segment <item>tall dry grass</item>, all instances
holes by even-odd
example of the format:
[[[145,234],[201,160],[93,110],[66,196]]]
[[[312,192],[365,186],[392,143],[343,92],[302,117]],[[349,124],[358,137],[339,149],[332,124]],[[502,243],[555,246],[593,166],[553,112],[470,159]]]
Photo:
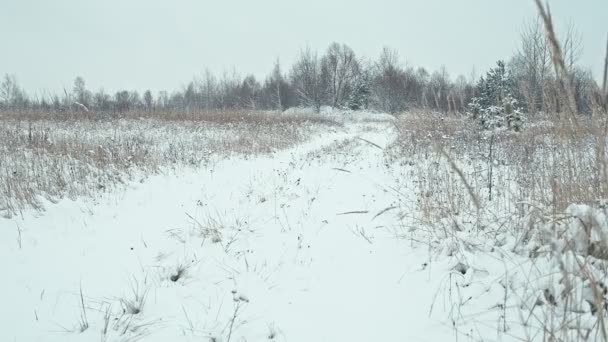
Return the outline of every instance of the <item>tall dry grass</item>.
[[[291,147],[309,139],[313,134],[335,128],[341,124],[325,117],[306,115],[280,115],[269,113],[176,113],[129,112],[121,119],[97,118],[90,116],[77,117],[73,112],[70,117],[56,117],[51,113],[30,113],[5,113],[0,122],[0,216],[9,217],[27,208],[42,208],[43,200],[56,201],[65,197],[73,199],[82,196],[93,196],[130,181],[136,176],[140,178],[160,171],[182,166],[197,167],[214,159],[238,155],[243,156],[268,153]]]
[[[557,99],[563,113],[548,113],[529,119],[521,133],[505,131],[484,131],[466,118],[448,117],[426,113],[405,114],[397,123],[398,139],[386,152],[387,159],[401,165],[400,176],[409,180],[399,192],[414,195],[402,200],[402,223],[410,231],[407,236],[429,243],[466,265],[473,258],[497,258],[496,249],[508,248],[498,254],[505,264],[505,273],[500,279],[505,298],[490,299],[502,303],[484,314],[495,319],[495,330],[507,337],[527,341],[608,341],[608,333],[605,320],[608,306],[608,227],[603,223],[608,195],[608,120],[606,80],[595,92],[591,117],[578,114],[569,72],[565,65],[550,10],[539,1],[535,0],[540,15],[543,20],[555,72],[559,83]],[[461,295],[454,304],[458,312],[471,298]],[[467,289],[454,281],[449,288],[453,293],[466,293]],[[592,210],[585,213],[577,204],[586,204]],[[433,237],[426,240],[419,237],[421,232]],[[604,78],[608,73],[608,48]]]

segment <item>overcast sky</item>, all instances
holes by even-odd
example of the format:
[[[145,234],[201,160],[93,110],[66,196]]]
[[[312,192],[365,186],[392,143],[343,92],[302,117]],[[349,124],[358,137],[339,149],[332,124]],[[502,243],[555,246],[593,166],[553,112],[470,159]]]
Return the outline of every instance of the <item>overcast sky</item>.
[[[506,59],[516,50],[522,23],[536,14],[532,0],[227,0],[220,1],[194,0],[0,0],[0,73],[15,74],[21,85],[31,93],[69,89],[75,76],[82,75],[90,89],[104,88],[112,92],[118,89],[152,90],[177,89],[207,68],[217,73],[234,68],[242,74],[252,73],[261,78],[270,71],[274,60],[279,57],[285,69],[291,64],[300,49],[308,45],[322,52],[332,41],[349,44],[359,55],[375,59],[384,45],[396,48],[404,62],[433,70],[445,63],[452,77],[462,74],[469,76],[474,67],[478,75],[500,58]],[[583,35],[584,51],[581,63],[592,68],[597,80],[601,71],[608,30],[608,0],[551,0],[550,4],[558,27],[572,21]]]

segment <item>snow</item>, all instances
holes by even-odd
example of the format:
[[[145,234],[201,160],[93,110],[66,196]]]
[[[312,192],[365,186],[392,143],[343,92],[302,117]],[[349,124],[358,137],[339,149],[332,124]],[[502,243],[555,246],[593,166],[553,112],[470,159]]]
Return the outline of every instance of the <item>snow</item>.
[[[552,233],[548,239],[539,234],[522,247],[514,235],[500,235],[491,240],[466,228],[470,224],[464,217],[456,224],[463,228],[444,239],[413,229],[404,234],[402,211],[415,200],[415,194],[396,190],[412,179],[403,179],[395,169],[410,168],[386,161],[383,149],[395,139],[393,116],[376,114],[339,113],[346,127],[286,150],[256,157],[229,156],[197,169],[187,168],[148,177],[143,183],[136,182],[94,200],[83,199],[44,203],[45,212],[24,211],[21,216],[0,220],[0,266],[6,273],[0,289],[0,341],[261,341],[401,341],[516,340],[540,329],[536,323],[521,328],[518,305],[534,305],[540,293],[559,290],[557,279],[542,277],[556,267],[555,255],[532,260],[524,254],[559,245]],[[568,213],[598,224],[596,240],[601,240],[606,222],[605,214],[589,207],[572,206]],[[574,239],[585,225],[573,219],[560,227]],[[577,287],[582,296],[591,296],[582,279]],[[562,259],[581,257],[562,248]],[[517,294],[505,300],[505,287]],[[499,330],[503,325],[513,327],[507,333]]]

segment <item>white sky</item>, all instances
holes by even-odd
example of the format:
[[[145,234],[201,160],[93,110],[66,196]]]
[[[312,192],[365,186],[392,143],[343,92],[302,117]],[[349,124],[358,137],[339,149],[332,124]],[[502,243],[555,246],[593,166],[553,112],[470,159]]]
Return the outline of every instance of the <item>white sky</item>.
[[[152,90],[177,89],[207,68],[217,73],[234,68],[241,74],[252,73],[261,79],[270,71],[274,60],[279,56],[285,71],[301,48],[308,45],[322,52],[332,41],[348,44],[360,55],[375,59],[384,45],[396,48],[405,63],[434,70],[445,64],[453,77],[462,74],[469,76],[474,67],[478,76],[498,59],[507,59],[517,47],[522,23],[536,14],[533,0],[227,0],[223,1],[193,0],[156,1],[150,0],[0,0],[0,73],[15,74],[23,87],[29,92],[59,91],[64,87],[71,89],[73,79],[79,74],[85,78],[88,88],[95,90],[102,87],[111,92],[120,89]],[[592,68],[598,80],[602,68],[608,32],[608,0],[551,0],[550,4],[558,27],[572,20],[584,37],[584,52],[581,63]]]

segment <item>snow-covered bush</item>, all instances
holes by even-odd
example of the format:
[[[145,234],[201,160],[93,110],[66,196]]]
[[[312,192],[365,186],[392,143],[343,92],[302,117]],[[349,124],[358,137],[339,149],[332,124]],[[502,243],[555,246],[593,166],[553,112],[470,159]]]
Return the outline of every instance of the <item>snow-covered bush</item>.
[[[522,310],[530,312],[550,335],[557,336],[563,340],[571,340],[574,336],[598,334],[607,309],[608,279],[608,214],[605,204],[597,206],[572,204],[561,214],[550,214],[531,217],[529,240],[520,242],[525,245],[518,252],[530,258],[519,266],[523,272],[512,275],[508,285],[517,294]]]

